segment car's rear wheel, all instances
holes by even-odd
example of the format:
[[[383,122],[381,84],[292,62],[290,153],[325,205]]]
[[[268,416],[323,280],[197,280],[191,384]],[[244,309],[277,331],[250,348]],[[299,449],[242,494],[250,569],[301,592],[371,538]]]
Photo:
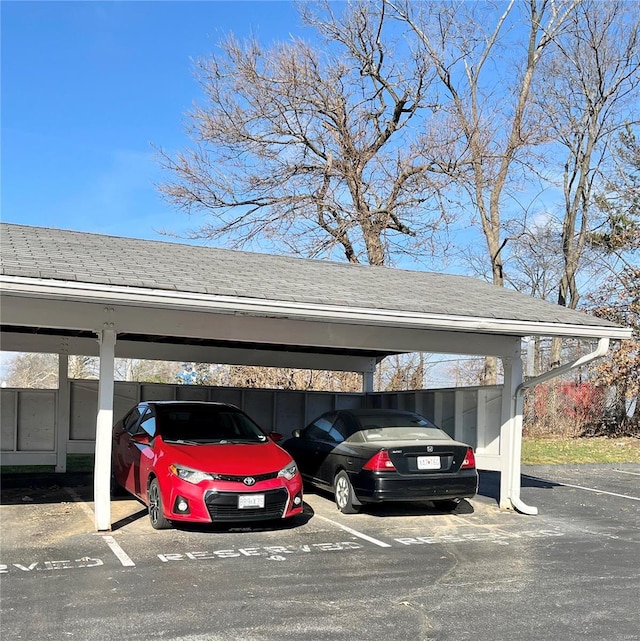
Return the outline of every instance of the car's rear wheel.
[[[336,505],[341,512],[345,514],[354,514],[359,512],[361,505],[355,496],[353,487],[346,472],[341,470],[336,476],[334,482],[334,493]]]
[[[171,522],[164,517],[163,510],[162,499],[158,481],[154,478],[150,483],[148,492],[149,504],[149,517],[152,527],[157,530],[167,529],[171,527]]]

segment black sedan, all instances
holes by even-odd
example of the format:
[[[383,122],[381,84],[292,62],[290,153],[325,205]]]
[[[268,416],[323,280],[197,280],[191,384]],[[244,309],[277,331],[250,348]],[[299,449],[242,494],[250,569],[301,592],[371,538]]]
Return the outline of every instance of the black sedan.
[[[417,501],[428,500],[445,509],[453,509],[460,499],[473,497],[477,493],[478,481],[473,450],[470,446],[456,441],[425,418],[416,413],[396,410],[363,409],[329,411],[312,422],[302,431],[296,430],[283,446],[294,458],[306,483],[334,492],[336,504],[340,511],[346,514],[357,513],[363,504],[387,501]]]

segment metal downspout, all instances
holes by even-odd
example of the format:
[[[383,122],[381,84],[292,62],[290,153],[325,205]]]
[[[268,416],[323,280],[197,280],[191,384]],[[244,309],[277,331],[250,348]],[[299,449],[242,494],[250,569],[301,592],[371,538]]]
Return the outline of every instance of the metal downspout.
[[[514,427],[517,437],[512,439],[512,460],[520,462],[521,458],[522,407],[523,403],[524,390],[537,385],[606,355],[609,350],[610,338],[599,338],[597,349],[571,362],[552,369],[545,373],[527,380],[519,384],[514,395],[515,410],[513,418]],[[518,512],[529,515],[535,515],[539,512],[537,508],[526,504],[520,499],[520,465],[513,466],[513,473],[510,482],[510,499],[513,506]]]
[[[545,373],[522,382],[516,389],[516,395],[522,395],[525,389],[529,388],[556,377],[566,372],[586,364],[596,359],[604,356],[608,351],[610,342],[610,338],[600,338],[596,350],[579,358],[574,361],[554,368]]]

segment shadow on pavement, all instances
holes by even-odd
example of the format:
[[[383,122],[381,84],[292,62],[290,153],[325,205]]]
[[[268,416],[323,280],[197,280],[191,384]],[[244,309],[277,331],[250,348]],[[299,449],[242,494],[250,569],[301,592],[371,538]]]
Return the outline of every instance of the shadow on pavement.
[[[479,471],[479,484],[478,495],[493,499],[499,503],[500,498],[500,483],[501,473],[493,471]],[[556,483],[535,477],[521,474],[521,488],[551,489],[560,486]]]
[[[0,474],[0,505],[17,505],[27,503],[52,503],[67,502],[71,499],[67,490],[71,488],[85,500],[92,500],[93,492],[93,474],[84,472],[64,473],[18,473]]]

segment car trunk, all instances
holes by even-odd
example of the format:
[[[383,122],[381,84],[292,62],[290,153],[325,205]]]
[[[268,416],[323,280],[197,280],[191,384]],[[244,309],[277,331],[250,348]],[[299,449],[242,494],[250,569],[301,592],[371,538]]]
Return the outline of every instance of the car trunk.
[[[468,446],[454,442],[444,442],[436,444],[401,445],[387,447],[388,454],[398,473],[408,475],[412,474],[453,473],[459,470],[466,456]]]

